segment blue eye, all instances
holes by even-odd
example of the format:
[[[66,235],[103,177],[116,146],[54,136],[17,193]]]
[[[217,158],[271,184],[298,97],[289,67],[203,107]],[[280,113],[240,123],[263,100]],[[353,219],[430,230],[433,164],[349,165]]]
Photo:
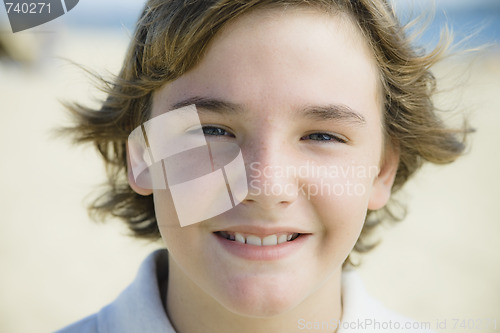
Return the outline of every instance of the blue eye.
[[[346,143],[348,140],[342,136],[338,135],[334,135],[326,133],[313,133],[308,135],[301,137],[301,140],[305,140],[322,141],[332,141],[342,143]]]
[[[219,127],[211,126],[203,126],[202,129],[205,136],[225,136],[234,137],[234,135],[227,131]]]

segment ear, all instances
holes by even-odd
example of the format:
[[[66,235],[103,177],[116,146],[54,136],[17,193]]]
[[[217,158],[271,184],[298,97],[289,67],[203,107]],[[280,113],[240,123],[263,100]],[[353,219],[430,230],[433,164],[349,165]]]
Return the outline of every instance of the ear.
[[[134,175],[132,167],[131,159],[131,147],[129,147],[129,143],[127,141],[126,148],[127,166],[128,182],[131,188],[137,193],[144,196],[147,196],[153,193],[152,189],[139,186],[135,176]],[[145,175],[141,174],[140,177],[144,176],[149,178],[149,175]],[[144,172],[148,173],[148,170],[147,165]],[[132,153],[137,154],[137,152],[132,152]]]
[[[383,208],[389,200],[391,195],[391,191],[399,164],[399,149],[394,145],[389,143],[386,146],[381,164],[379,173],[374,181],[368,205],[368,210],[377,210]]]

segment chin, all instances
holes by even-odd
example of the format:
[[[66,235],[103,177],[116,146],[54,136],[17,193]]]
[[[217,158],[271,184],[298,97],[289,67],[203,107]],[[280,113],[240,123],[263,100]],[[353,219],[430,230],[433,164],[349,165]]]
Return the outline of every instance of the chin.
[[[229,286],[224,288],[224,296],[218,301],[228,310],[243,317],[268,318],[275,317],[285,313],[296,307],[302,300],[297,289],[293,287],[299,285],[297,282],[289,281],[285,282],[271,277],[265,277],[257,278],[253,277],[244,279],[234,279]]]

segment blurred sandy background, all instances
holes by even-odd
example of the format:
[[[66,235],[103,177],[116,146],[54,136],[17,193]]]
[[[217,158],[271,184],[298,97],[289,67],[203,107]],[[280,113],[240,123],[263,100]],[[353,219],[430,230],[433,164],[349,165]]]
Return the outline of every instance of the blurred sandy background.
[[[26,57],[17,61],[0,58],[0,260],[0,332],[50,332],[96,311],[114,299],[132,280],[140,263],[149,252],[161,246],[131,239],[119,223],[97,224],[90,221],[84,208],[90,191],[104,181],[102,165],[92,149],[72,146],[67,141],[52,137],[51,129],[69,122],[58,100],[76,100],[92,104],[92,96],[101,97],[82,72],[55,56],[68,58],[102,73],[118,71],[130,34],[125,27],[117,29],[67,27],[58,22],[41,29],[16,34],[16,43]],[[450,91],[439,96],[439,105],[473,111],[470,115],[471,124],[478,130],[471,139],[472,148],[469,154],[452,165],[444,167],[426,167],[407,187],[404,193],[409,205],[409,215],[403,223],[384,231],[382,243],[373,253],[365,257],[360,271],[369,291],[392,309],[421,321],[431,322],[434,329],[436,320],[447,320],[447,332],[500,332],[500,219],[498,212],[500,197],[500,55],[498,48],[478,56],[453,59],[437,68],[436,74],[445,79],[442,88]],[[497,329],[470,330],[458,327],[453,330],[453,319],[465,320],[496,319]],[[5,24],[0,27],[2,39],[13,36]],[[455,83],[465,81],[457,88]]]

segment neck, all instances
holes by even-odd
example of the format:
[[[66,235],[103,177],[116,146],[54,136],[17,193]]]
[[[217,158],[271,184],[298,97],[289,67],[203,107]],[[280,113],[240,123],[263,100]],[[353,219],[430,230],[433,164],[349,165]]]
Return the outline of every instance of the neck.
[[[169,260],[169,269],[168,288],[166,300],[167,313],[177,333],[196,333],[200,332],[213,333],[233,333],[237,331],[241,333],[259,333],[302,332],[306,329],[315,328],[315,331],[324,332],[334,332],[336,323],[341,319],[342,312],[341,301],[341,269],[336,272],[320,287],[302,300],[300,304],[283,313],[267,317],[251,317],[233,312],[223,306],[214,298],[203,290],[189,279],[176,264],[173,260]],[[319,327],[310,326],[318,323]]]

